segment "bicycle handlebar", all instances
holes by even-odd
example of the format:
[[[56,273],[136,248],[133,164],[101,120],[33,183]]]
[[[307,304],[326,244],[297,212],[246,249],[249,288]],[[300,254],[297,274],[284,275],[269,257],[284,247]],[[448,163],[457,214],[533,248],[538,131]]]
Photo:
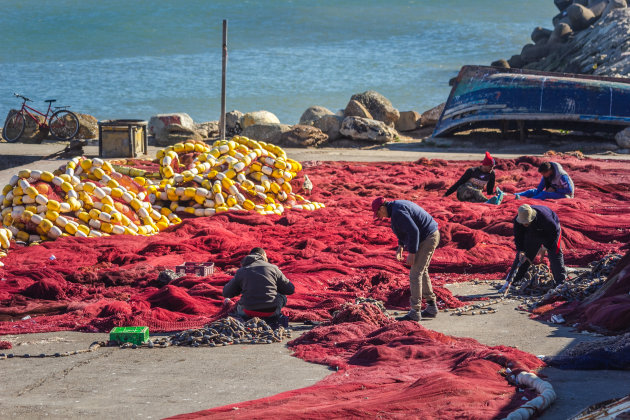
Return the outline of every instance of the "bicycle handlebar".
[[[14,93],[14,97],[15,95],[16,97],[24,99],[26,101],[32,101],[32,100],[28,98],[17,93]]]

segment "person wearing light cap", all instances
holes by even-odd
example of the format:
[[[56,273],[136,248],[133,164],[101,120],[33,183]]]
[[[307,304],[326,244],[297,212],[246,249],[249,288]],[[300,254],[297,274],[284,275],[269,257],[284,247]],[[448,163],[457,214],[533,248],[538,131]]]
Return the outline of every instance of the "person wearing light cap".
[[[496,195],[490,198],[484,195],[483,190],[486,189],[489,195],[495,194],[495,175],[494,168],[496,161],[487,151],[485,157],[480,166],[468,168],[458,181],[447,190],[444,195],[445,197],[457,191],[457,197],[459,201],[466,202],[500,204],[504,195],[500,188],[496,187]]]
[[[538,187],[514,194],[518,200],[523,197],[542,200],[551,199],[574,198],[574,183],[568,174],[559,163],[553,162],[544,162],[539,165],[538,171],[542,176]]]
[[[546,248],[552,274],[556,284],[564,283],[566,276],[566,271],[561,244],[561,226],[557,214],[546,206],[525,204],[519,207],[517,215],[514,220],[514,237],[517,254],[521,264],[512,281],[516,284],[526,274],[531,262],[535,259],[542,245]]]
[[[398,240],[398,246],[396,256],[400,262],[403,257],[403,249],[406,248],[408,252],[407,262],[410,266],[410,311],[405,315],[396,319],[405,320],[420,321],[421,318],[436,318],[438,310],[429,275],[428,268],[433,254],[439,243],[440,237],[437,222],[423,209],[415,203],[405,200],[386,201],[383,197],[379,197],[372,201],[372,210],[376,219],[391,218],[391,227]],[[426,298],[427,304],[425,310],[421,311],[422,298]]]

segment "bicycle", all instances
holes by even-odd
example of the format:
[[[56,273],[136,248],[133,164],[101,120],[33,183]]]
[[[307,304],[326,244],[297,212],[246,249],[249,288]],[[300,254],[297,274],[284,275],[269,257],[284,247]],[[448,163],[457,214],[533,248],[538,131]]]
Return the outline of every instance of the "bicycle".
[[[38,126],[40,130],[47,130],[55,139],[64,141],[70,140],[76,136],[79,130],[80,126],[78,117],[73,113],[67,110],[68,107],[52,107],[52,103],[56,102],[56,99],[50,99],[43,101],[48,103],[48,109],[45,114],[27,105],[26,102],[32,102],[32,100],[14,92],[14,96],[23,99],[22,108],[10,115],[5,122],[2,134],[6,141],[12,143],[20,139],[24,132],[26,125],[26,116],[30,117]],[[29,111],[31,111],[45,118],[41,123],[38,118]],[[47,118],[52,109],[56,110]]]

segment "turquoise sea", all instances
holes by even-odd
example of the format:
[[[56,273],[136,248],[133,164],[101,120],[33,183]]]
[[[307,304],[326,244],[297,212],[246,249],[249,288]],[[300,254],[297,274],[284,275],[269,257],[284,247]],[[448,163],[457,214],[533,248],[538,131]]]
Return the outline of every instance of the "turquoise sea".
[[[285,123],[295,123],[309,105],[323,105],[334,111],[344,107],[352,94],[371,89],[386,95],[399,110],[415,109],[421,112],[445,100],[450,90],[447,83],[463,64],[483,64],[518,53],[535,26],[550,27],[555,10],[552,0],[528,0],[517,2],[502,0],[394,0],[384,1],[362,0],[291,1],[111,0],[104,1],[68,0],[0,0],[0,31],[2,42],[0,53],[0,115],[20,104],[11,94],[16,91],[36,100],[35,105],[44,108],[43,100],[51,97],[79,112],[89,113],[100,119],[121,118],[148,118],[155,113],[186,112],[197,122],[219,119],[220,104],[222,18],[229,20],[227,108],[245,112],[263,109],[273,112]]]

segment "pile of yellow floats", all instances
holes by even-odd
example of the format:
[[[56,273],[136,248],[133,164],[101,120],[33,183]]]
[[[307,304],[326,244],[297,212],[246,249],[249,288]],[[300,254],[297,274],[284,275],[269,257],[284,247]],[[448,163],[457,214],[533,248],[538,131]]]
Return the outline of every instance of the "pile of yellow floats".
[[[53,173],[47,171],[23,170],[13,177],[0,194],[2,223],[0,227],[0,246],[8,250],[12,239],[26,243],[37,243],[65,236],[96,237],[111,235],[152,235],[182,221],[178,215],[186,213],[197,216],[208,216],[233,210],[255,211],[261,214],[282,214],[285,209],[314,210],[324,207],[322,203],[312,202],[293,192],[291,181],[303,169],[300,163],[287,157],[285,152],[277,146],[241,137],[235,137],[228,141],[217,141],[211,146],[201,142],[190,142],[175,144],[159,151],[156,156],[160,165],[159,173],[118,165],[99,159],[73,158],[63,167]],[[179,174],[180,160],[185,154],[191,162]]]

